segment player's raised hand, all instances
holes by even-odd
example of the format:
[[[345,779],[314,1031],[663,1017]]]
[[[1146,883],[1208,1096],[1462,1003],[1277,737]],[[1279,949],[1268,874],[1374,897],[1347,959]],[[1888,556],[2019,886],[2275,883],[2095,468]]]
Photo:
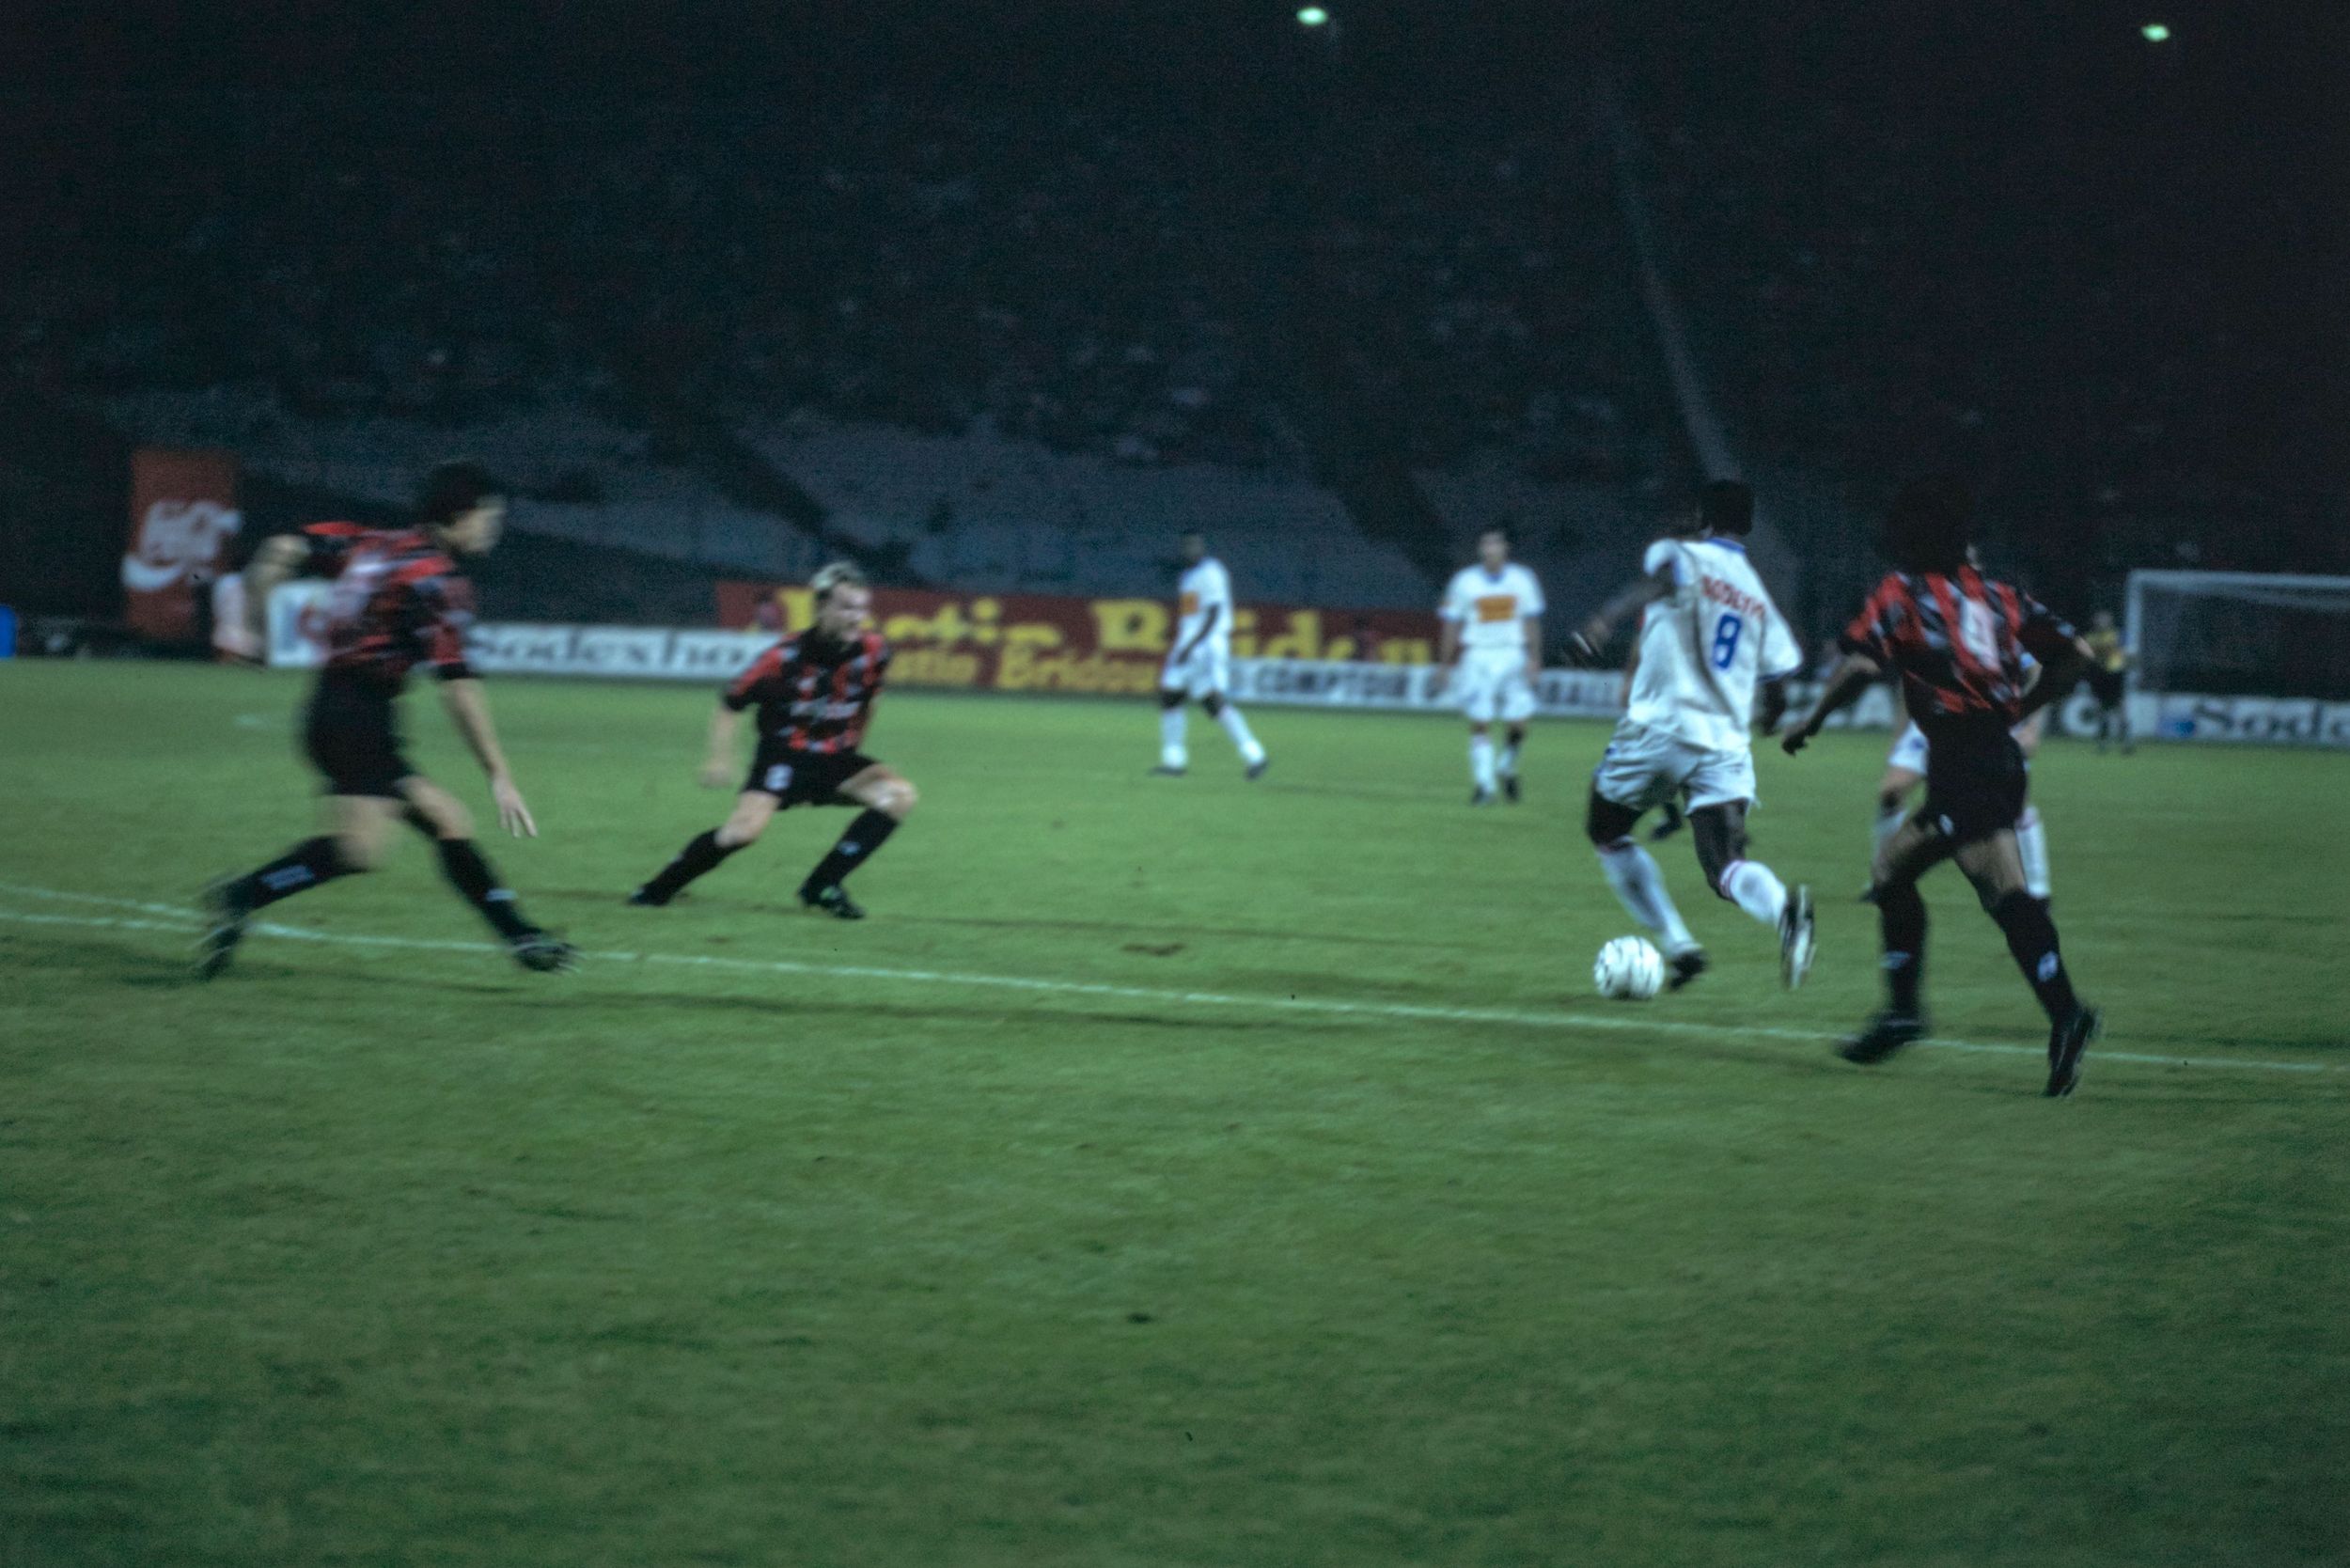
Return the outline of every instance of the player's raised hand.
[[[1566,641],[1566,651],[1570,661],[1574,666],[1587,669],[1599,667],[1602,663],[1602,648],[1586,628],[1570,634]]]
[[[539,835],[535,821],[517,787],[509,778],[499,777],[492,781],[492,792],[501,825],[511,835],[518,838],[534,838]]]

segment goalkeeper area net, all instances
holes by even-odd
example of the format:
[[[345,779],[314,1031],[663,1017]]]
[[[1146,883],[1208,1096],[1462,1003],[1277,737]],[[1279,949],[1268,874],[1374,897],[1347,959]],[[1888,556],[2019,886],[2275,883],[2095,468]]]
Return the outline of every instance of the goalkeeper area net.
[[[2141,570],[2128,575],[2125,641],[2135,656],[2133,682],[2139,692],[2350,702],[2350,577]]]

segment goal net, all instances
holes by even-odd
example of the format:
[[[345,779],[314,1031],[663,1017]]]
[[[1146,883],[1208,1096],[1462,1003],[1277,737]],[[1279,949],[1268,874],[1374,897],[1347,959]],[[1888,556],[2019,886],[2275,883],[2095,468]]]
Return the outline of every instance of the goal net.
[[[2134,654],[2133,683],[2142,693],[2350,702],[2350,577],[2333,577],[2142,570],[2128,576],[2125,640]]]

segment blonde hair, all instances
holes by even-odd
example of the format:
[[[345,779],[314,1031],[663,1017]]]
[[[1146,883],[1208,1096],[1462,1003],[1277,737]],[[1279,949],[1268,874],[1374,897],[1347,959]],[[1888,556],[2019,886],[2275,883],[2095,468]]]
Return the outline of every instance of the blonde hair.
[[[835,589],[844,587],[863,588],[869,585],[861,570],[852,562],[840,560],[829,563],[819,569],[810,578],[809,588],[814,600],[821,604]]]

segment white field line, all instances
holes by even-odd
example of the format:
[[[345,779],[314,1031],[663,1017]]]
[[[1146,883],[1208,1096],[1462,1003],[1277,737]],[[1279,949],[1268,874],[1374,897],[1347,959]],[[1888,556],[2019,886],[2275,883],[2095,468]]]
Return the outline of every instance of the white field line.
[[[1495,1025],[1572,1032],[1671,1033],[1708,1038],[1825,1043],[1824,1032],[1766,1026],[1708,1024],[1648,1016],[1619,1016],[1223,993],[980,973],[666,953],[607,950],[582,952],[583,959],[599,964],[643,964],[998,990],[1171,1005],[1392,1020]],[[0,923],[193,934],[201,922],[185,907],[0,883],[0,893],[126,910],[164,918],[39,914],[0,909]],[[317,931],[258,921],[251,928],[256,934],[337,946],[430,951],[503,953],[495,944]],[[2350,1065],[2252,1058],[2207,1058],[2092,1049],[2096,1060],[2170,1067],[2326,1075],[2350,1074]],[[2044,1058],[2043,1047],[1935,1038],[1919,1042],[1921,1045],[1962,1052]]]

